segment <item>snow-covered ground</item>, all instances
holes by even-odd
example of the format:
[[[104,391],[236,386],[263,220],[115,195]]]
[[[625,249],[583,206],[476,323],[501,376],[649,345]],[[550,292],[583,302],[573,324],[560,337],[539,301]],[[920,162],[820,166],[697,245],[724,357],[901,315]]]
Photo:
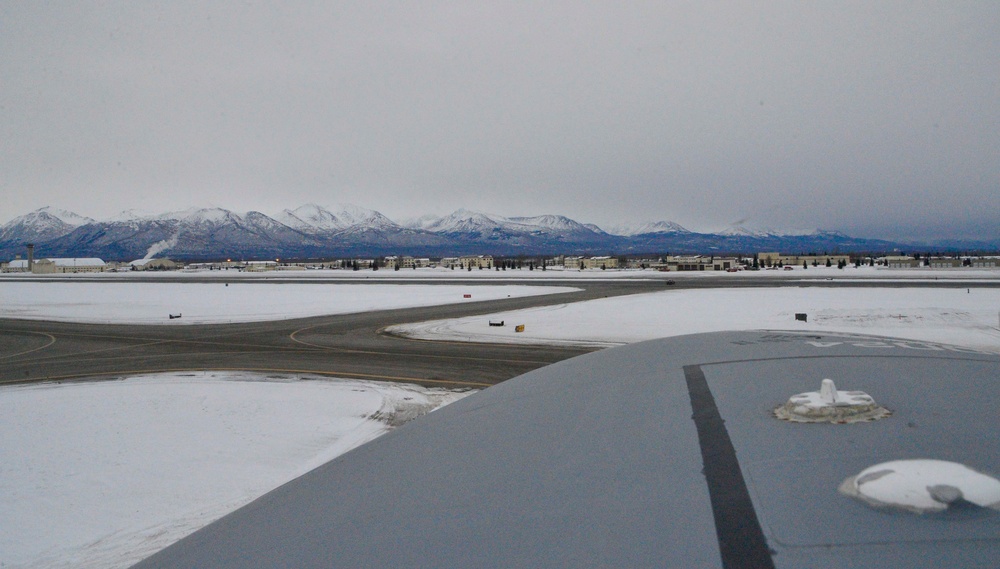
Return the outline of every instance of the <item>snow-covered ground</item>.
[[[2,387],[0,396],[0,566],[7,568],[127,567],[194,530],[344,452],[374,438],[394,425],[466,395],[458,392],[403,385],[303,376],[265,376],[252,374],[207,372],[142,376],[106,381]]]
[[[293,283],[243,282],[230,284],[225,283],[64,281],[43,282],[0,279],[0,317],[78,322],[182,325],[273,320],[388,309],[428,306],[504,298],[552,294],[577,290],[569,287],[476,284],[464,285]]]
[[[462,341],[610,346],[664,337],[703,332],[759,329],[863,333],[958,345],[1000,354],[1000,288],[886,288],[826,288],[812,287],[676,290],[566,304],[473,317],[393,326],[388,331],[412,337]],[[807,322],[795,320],[796,313],[807,314]],[[488,322],[505,321],[504,327],[490,327]],[[524,332],[515,332],[516,325],[524,325]]]

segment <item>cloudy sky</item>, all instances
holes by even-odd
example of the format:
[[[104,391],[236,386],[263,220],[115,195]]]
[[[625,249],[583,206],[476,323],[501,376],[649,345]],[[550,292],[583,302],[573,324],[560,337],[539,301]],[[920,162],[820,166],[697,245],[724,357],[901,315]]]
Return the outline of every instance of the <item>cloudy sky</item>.
[[[673,220],[693,230],[716,230],[741,222],[753,228],[836,229],[860,236],[899,237],[974,236],[1000,234],[1000,2],[848,2],[567,2],[401,2],[297,1],[39,2],[0,0],[0,222],[49,204],[100,219],[132,207],[156,213],[203,205],[271,213],[309,203],[354,203],[398,219],[469,209],[509,215],[561,214],[605,226],[632,220]]]

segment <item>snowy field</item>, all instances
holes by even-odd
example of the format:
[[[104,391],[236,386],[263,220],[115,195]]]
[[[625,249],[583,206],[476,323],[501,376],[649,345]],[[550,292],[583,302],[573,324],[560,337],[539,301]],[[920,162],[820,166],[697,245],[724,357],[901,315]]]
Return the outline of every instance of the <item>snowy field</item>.
[[[266,492],[385,432],[393,426],[467,394],[408,385],[319,378],[207,372],[151,375],[111,381],[32,385],[0,388],[0,512],[0,568],[127,567]]]
[[[44,282],[0,279],[0,317],[75,322],[183,325],[274,320],[388,309],[439,305],[505,298],[551,294],[579,290],[567,287],[475,284],[469,286],[401,284],[273,283],[259,282],[221,283],[60,281]],[[181,318],[170,319],[171,314]]]
[[[795,330],[860,333],[958,345],[977,350],[1000,353],[1000,289],[991,288],[818,288],[814,287],[678,290],[596,300],[466,318],[393,326],[388,331],[407,336],[442,340],[596,346],[611,346],[670,336],[728,330]],[[505,321],[505,327],[489,327],[488,321]],[[807,322],[794,320],[797,313],[806,313]],[[515,326],[524,324],[524,332],[515,332]]]

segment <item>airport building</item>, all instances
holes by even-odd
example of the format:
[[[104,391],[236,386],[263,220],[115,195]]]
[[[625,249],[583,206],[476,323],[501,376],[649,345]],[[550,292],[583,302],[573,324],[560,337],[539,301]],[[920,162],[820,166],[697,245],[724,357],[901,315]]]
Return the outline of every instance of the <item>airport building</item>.
[[[667,259],[666,266],[666,270],[681,271],[704,271],[708,270],[719,271],[725,271],[730,269],[734,269],[740,265],[739,260],[735,258],[729,257],[699,256],[672,256]]]
[[[384,258],[384,266],[388,268],[394,268],[398,265],[402,269],[408,269],[423,268],[431,266],[431,262],[429,258],[415,258],[411,256],[388,256]]]
[[[278,265],[277,261],[247,261],[244,270],[250,272],[255,272],[272,271],[277,269]]]
[[[158,259],[141,259],[130,262],[128,265],[132,270],[140,271],[161,270],[175,270],[180,268],[179,264],[171,260],[163,258]]]
[[[927,266],[934,268],[959,268],[963,266],[963,262],[962,259],[956,258],[931,258],[927,260]]]
[[[459,267],[463,269],[477,268],[478,269],[493,269],[493,257],[490,255],[478,255],[476,256],[463,256],[458,259]]]
[[[970,259],[970,266],[974,268],[996,268],[1000,267],[1000,258],[994,257],[982,257],[980,258]]]
[[[7,273],[22,273],[29,272],[28,264],[26,260],[18,258],[4,264],[0,268],[0,272]]]
[[[921,266],[920,260],[910,256],[900,256],[889,256],[883,257],[880,261],[890,268],[913,268]]]
[[[43,258],[41,259],[16,259],[7,264],[2,272],[30,272],[35,274],[74,273],[103,272],[110,269],[109,265],[99,258]]]
[[[619,262],[617,258],[608,256],[588,257],[576,257],[571,256],[564,257],[562,263],[565,269],[615,269],[619,268]]]
[[[802,266],[804,263],[810,266],[836,266],[842,263],[851,263],[851,256],[846,254],[820,255],[785,255],[775,252],[762,252],[757,255],[758,261],[761,266],[774,266],[778,265],[787,266]]]
[[[924,267],[938,269],[961,268],[965,267],[974,268],[1000,268],[1000,258],[994,257],[927,257],[920,259],[909,256],[888,256],[879,260],[890,268],[913,268]]]

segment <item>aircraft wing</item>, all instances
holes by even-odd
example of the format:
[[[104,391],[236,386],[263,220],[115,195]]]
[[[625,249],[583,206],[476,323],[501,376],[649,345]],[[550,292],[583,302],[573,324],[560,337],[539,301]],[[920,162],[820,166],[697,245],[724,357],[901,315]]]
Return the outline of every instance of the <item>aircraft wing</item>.
[[[348,453],[279,488],[145,560],[135,567],[711,567],[996,567],[1000,556],[1000,512],[988,506],[964,477],[964,468],[993,481],[1000,471],[1000,435],[997,428],[1000,356],[944,345],[863,336],[772,332],[725,332],[656,340],[592,353],[525,374],[436,411]],[[850,407],[845,401],[866,401],[856,391],[874,399],[873,416],[836,415],[833,422],[801,422],[807,402],[832,398],[831,408]],[[908,484],[935,508],[921,510],[891,502]],[[906,468],[929,470],[929,483]],[[782,407],[794,416],[781,419],[774,413]]]

